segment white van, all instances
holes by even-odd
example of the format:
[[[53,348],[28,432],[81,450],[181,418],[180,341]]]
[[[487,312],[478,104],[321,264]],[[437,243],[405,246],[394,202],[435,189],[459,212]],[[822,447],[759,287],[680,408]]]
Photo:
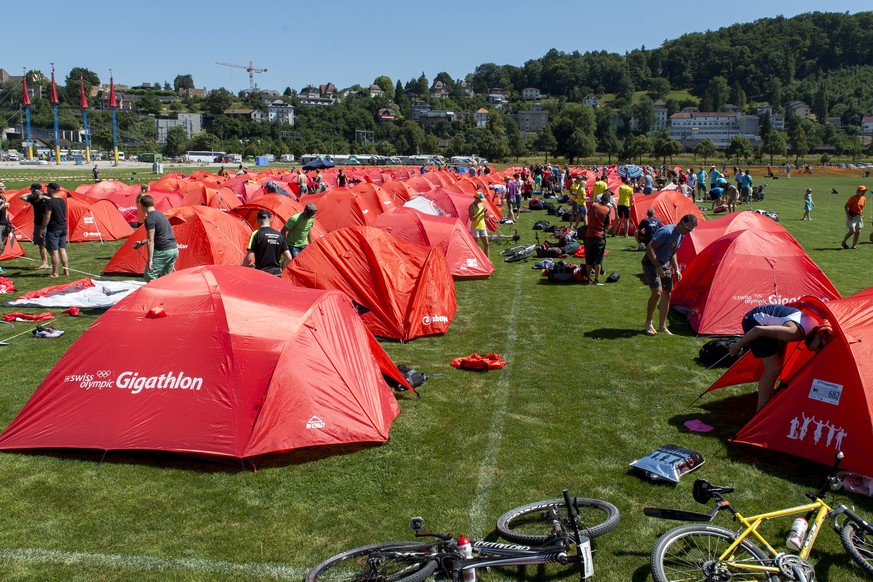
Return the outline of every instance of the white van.
[[[125,153],[122,151],[118,151],[117,156],[118,156],[118,160],[123,161],[125,160]]]

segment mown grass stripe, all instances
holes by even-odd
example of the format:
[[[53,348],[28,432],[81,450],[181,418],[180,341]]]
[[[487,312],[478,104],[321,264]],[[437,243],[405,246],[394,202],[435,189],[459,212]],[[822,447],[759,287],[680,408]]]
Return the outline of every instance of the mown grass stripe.
[[[0,561],[23,562],[32,562],[45,564],[97,566],[151,572],[163,572],[184,570],[204,574],[225,575],[234,576],[300,580],[305,576],[306,570],[302,568],[292,568],[274,564],[252,563],[238,563],[191,558],[177,559],[163,559],[149,556],[95,553],[87,552],[69,552],[37,548],[0,548]]]
[[[470,533],[480,535],[489,527],[486,513],[489,503],[499,458],[510,387],[509,380],[512,374],[513,360],[517,338],[517,314],[521,311],[523,267],[514,269],[512,302],[507,323],[506,338],[502,353],[507,364],[502,370],[494,391],[494,409],[492,414],[485,453],[480,463],[478,473],[478,481],[470,512]]]

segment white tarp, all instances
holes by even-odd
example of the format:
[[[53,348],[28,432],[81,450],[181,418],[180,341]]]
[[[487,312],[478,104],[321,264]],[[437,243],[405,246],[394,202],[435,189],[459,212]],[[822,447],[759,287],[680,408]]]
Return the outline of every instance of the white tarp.
[[[21,307],[66,308],[74,306],[84,309],[88,308],[107,309],[113,306],[119,301],[146,284],[142,281],[128,280],[101,280],[91,279],[93,286],[82,288],[59,289],[45,295],[27,298],[21,298],[4,304],[8,306]]]

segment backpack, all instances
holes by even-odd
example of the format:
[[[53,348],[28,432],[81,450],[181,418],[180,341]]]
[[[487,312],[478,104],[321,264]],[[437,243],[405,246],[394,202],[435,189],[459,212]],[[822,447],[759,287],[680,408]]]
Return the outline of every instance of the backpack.
[[[543,203],[540,198],[535,197],[530,200],[528,208],[531,210],[543,210]]]
[[[551,202],[545,202],[543,203],[542,204],[542,209],[546,210],[547,214],[551,215],[555,215],[556,213],[556,209],[555,205]]]
[[[403,364],[400,364],[396,366],[412,387],[417,388],[430,378],[428,376],[412,368]]]
[[[550,282],[555,283],[572,283],[577,281],[576,274],[580,267],[559,260],[557,263],[548,267],[545,271],[545,275]]]
[[[541,230],[545,231],[546,229],[550,227],[550,225],[549,221],[544,220],[540,220],[535,222],[533,226],[533,230]]]
[[[606,279],[606,283],[611,283],[618,282],[620,278],[620,274],[617,272],[612,272]]]
[[[729,351],[730,345],[739,339],[739,335],[737,337],[714,339],[707,342],[699,349],[699,361],[708,368],[716,367],[715,366],[728,368],[739,359],[743,352],[734,357],[730,356]]]

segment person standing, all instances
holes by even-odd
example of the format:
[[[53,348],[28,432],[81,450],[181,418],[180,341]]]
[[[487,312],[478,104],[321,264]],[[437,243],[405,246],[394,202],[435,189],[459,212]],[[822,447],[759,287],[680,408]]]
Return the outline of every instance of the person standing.
[[[752,197],[752,192],[753,180],[749,169],[746,169],[744,173],[742,173],[740,181],[740,194],[742,200],[747,200],[751,201]]]
[[[67,222],[67,209],[66,200],[61,196],[59,184],[53,183],[47,183],[47,191],[50,198],[46,203],[41,228],[41,233],[45,246],[51,257],[51,278],[58,278],[61,267],[65,276],[69,274],[68,258],[66,252],[68,227]]]
[[[172,272],[178,257],[178,245],[171,226],[167,218],[159,211],[154,208],[154,198],[150,195],[145,193],[140,199],[140,205],[145,215],[143,223],[147,236],[146,240],[136,243],[135,249],[145,245],[147,249],[147,263],[144,272],[144,280],[148,282]]]
[[[702,166],[700,170],[696,175],[696,182],[697,186],[698,198],[704,198],[707,193],[707,187],[706,182],[708,175],[704,168]]]
[[[699,222],[694,214],[687,214],[675,225],[664,225],[655,234],[646,248],[646,253],[642,260],[642,268],[651,291],[647,306],[645,333],[649,335],[654,335],[659,332],[672,335],[667,326],[667,320],[674,275],[677,283],[682,280],[682,276],[676,258],[676,252],[684,236],[692,232]],[[656,306],[659,308],[659,327],[657,332],[653,325],[653,317]]]
[[[468,213],[470,220],[470,230],[473,238],[478,240],[481,244],[487,258],[489,255],[489,247],[486,223],[486,208],[484,204],[484,193],[478,192],[474,195],[474,200],[468,208]]]
[[[630,184],[629,178],[625,177],[622,180],[622,184],[619,188],[617,206],[617,217],[615,226],[612,232],[613,235],[619,235],[623,223],[624,225],[624,236],[626,239],[629,235],[629,229],[631,217],[631,209],[633,205],[633,197],[634,191]]]
[[[572,229],[575,222],[575,228],[580,228],[587,225],[587,190],[584,176],[580,173],[576,177],[570,189],[571,193],[572,214],[570,224]]]
[[[588,224],[584,241],[585,253],[585,266],[589,284],[602,285],[599,281],[599,276],[602,272],[602,265],[605,252],[606,240],[606,234],[609,229],[612,197],[610,192],[607,188],[590,208],[587,216]]]
[[[99,182],[100,180],[100,172],[98,167],[96,163],[92,170],[92,175],[95,183]]]
[[[5,250],[6,245],[12,236],[12,225],[7,212],[9,206],[5,196],[6,188],[4,183],[0,182],[0,255],[2,255]],[[0,267],[0,275],[6,271],[1,267]]]
[[[804,341],[808,350],[816,352],[823,348],[831,339],[833,332],[829,323],[819,321],[796,308],[778,304],[769,304],[756,307],[745,314],[742,323],[744,334],[740,340],[731,344],[729,350],[730,356],[737,356],[743,347],[748,346],[751,350],[754,357],[761,360],[764,370],[759,380],[757,410],[761,409],[769,400],[782,366],[783,355],[788,342]]]
[[[715,166],[711,166],[709,177],[710,185],[710,190],[718,186],[720,179],[724,179],[723,173],[718,170]]]
[[[519,178],[518,174],[515,174],[511,180],[507,177],[505,186],[507,207],[512,221],[516,222],[518,218],[517,214],[520,210],[521,206],[521,195],[519,185]]]
[[[807,188],[805,193],[804,200],[804,212],[802,220],[812,221],[810,213],[812,209],[815,205],[812,199],[812,188]]]
[[[38,246],[41,262],[39,269],[49,269],[48,258],[41,229],[45,212],[45,206],[49,199],[42,191],[42,185],[35,183],[31,185],[29,193],[21,195],[20,198],[32,206],[33,218],[34,225],[32,243]]]
[[[337,183],[337,187],[341,188],[345,188],[348,183],[348,179],[345,173],[343,168],[340,168],[337,174],[336,179]]]
[[[271,227],[271,213],[265,209],[260,209],[257,214],[257,218],[259,227],[257,231],[253,232],[247,248],[247,253],[242,262],[242,266],[247,267],[253,264],[255,268],[276,276],[280,276],[285,267],[292,258],[285,239],[280,232]]]
[[[308,193],[308,178],[302,169],[298,169],[298,174],[296,178],[296,181],[298,185],[298,200],[299,197]]]
[[[286,221],[281,233],[285,238],[287,246],[293,259],[312,241],[311,232],[317,209],[315,203],[307,203],[304,210],[293,215]]]
[[[863,212],[866,201],[865,197],[867,189],[865,185],[859,185],[856,191],[856,194],[849,198],[844,206],[846,217],[846,224],[848,231],[841,243],[842,249],[848,249],[847,240],[853,236],[853,241],[851,249],[856,249],[858,241],[860,236],[860,232],[863,227]]]

